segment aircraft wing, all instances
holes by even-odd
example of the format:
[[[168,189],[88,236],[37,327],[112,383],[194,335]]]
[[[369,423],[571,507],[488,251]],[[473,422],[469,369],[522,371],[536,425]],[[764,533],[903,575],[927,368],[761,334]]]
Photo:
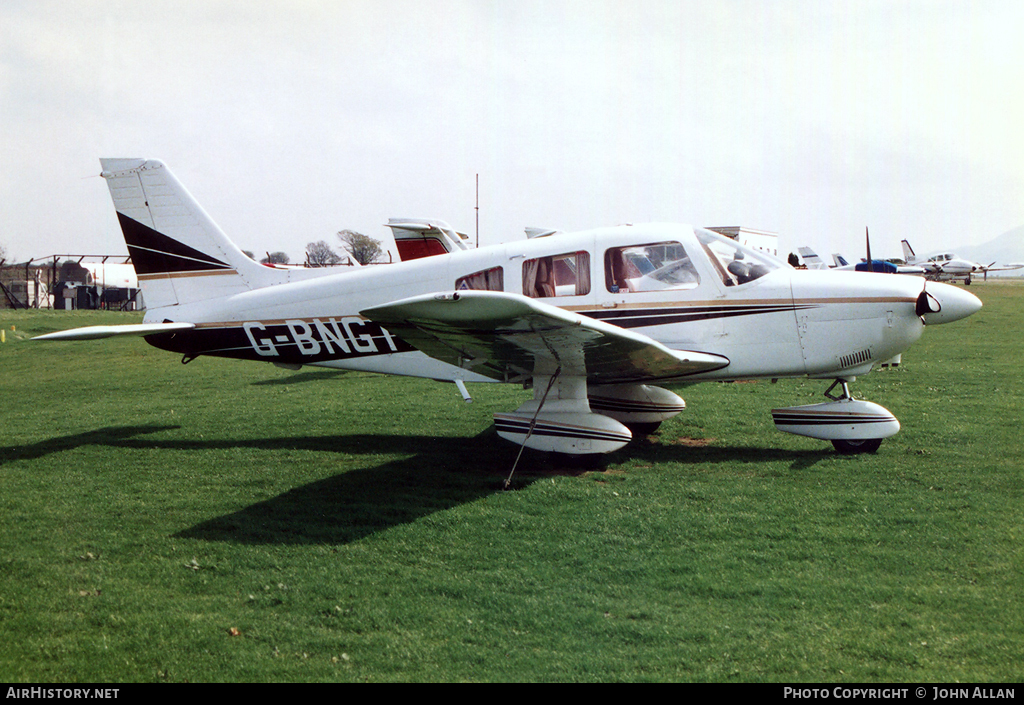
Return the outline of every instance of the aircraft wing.
[[[431,357],[503,381],[520,381],[534,375],[552,374],[560,366],[563,375],[586,376],[588,383],[605,384],[682,377],[725,367],[730,363],[727,358],[713,354],[671,349],[651,338],[520,295],[501,292],[472,291],[423,295],[369,308],[360,312],[365,317],[386,327],[392,333]]]

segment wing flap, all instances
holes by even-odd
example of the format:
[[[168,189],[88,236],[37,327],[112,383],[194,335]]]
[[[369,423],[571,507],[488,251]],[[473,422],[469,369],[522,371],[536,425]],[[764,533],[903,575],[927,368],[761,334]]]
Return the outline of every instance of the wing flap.
[[[488,291],[466,291],[418,296],[363,310],[360,314],[380,324],[429,356],[492,378],[506,381],[525,376],[550,374],[560,367],[563,374],[586,377],[590,383],[604,384],[683,377],[724,367],[730,363],[726,357],[705,353],[670,349],[649,337],[520,295]]]

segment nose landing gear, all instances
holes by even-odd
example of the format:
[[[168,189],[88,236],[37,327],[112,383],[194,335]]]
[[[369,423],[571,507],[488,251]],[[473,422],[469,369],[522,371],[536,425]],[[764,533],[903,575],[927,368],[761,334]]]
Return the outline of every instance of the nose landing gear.
[[[853,399],[850,394],[847,379],[836,379],[824,394],[830,401],[824,403],[776,409],[772,410],[773,420],[780,431],[831,441],[837,452],[845,454],[857,454],[877,451],[883,439],[896,434],[900,427],[898,420],[885,408],[871,402]],[[832,395],[832,390],[841,385],[841,393],[837,396]]]

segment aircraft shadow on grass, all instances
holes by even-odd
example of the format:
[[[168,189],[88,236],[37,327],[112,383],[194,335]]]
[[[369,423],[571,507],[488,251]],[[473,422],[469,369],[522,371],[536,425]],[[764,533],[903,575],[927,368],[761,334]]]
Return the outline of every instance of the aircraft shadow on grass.
[[[274,441],[273,446],[282,448],[323,447],[343,448],[350,453],[357,449],[367,453],[411,453],[409,457],[371,468],[353,470],[298,487],[235,512],[208,520],[178,533],[173,537],[255,544],[305,543],[338,545],[356,541],[372,534],[503,491],[503,484],[515,460],[516,447],[502,445],[492,428],[463,443],[453,439],[422,436],[345,436],[321,438],[287,438]],[[827,451],[769,451],[747,448],[679,448],[640,441],[630,452],[623,452],[618,461],[633,458],[706,465],[745,458],[745,462],[762,464],[770,460],[793,461],[794,466],[805,467],[834,454]],[[547,454],[527,451],[517,467],[511,488],[522,489],[536,481],[559,475],[577,475],[589,470],[559,462]],[[447,467],[442,471],[424,470],[423,458],[444,453]],[[642,447],[657,448],[657,453],[645,452]]]
[[[424,516],[501,492],[506,477],[511,469],[517,449],[506,452],[492,428],[471,439],[440,439],[412,436],[352,436],[309,439],[281,439],[272,445],[287,448],[345,449],[346,453],[408,453],[412,455],[371,468],[350,470],[289,491],[179,532],[173,537],[245,543],[289,543],[344,544],[420,519]],[[693,464],[736,460],[737,453],[748,453],[752,462],[762,463],[771,459],[792,460],[805,466],[834,453],[824,452],[767,452],[762,449],[696,448],[659,447],[657,454],[663,461],[689,455]],[[520,489],[556,474],[580,474],[588,469],[561,463],[547,454],[527,452],[516,469],[511,488]],[[444,471],[425,470],[423,458],[441,454],[445,459]],[[635,448],[621,458],[644,458],[651,454]]]
[[[143,425],[105,428],[18,447],[0,448],[0,464],[19,459],[33,459],[83,446],[97,445],[123,449],[212,450],[234,448],[252,448],[268,452],[303,450],[361,455],[408,456],[371,467],[357,468],[291,489],[279,495],[177,532],[172,537],[253,544],[344,544],[500,492],[518,453],[517,447],[500,442],[493,427],[472,438],[458,439],[411,435],[354,435],[204,440],[153,438],[154,433],[178,430],[177,426]],[[768,462],[789,462],[792,470],[804,469],[835,454],[826,450],[791,450],[719,446],[688,447],[646,438],[604,458],[610,466],[633,458],[646,463],[673,463],[688,466],[713,466],[725,462],[762,465]],[[511,486],[519,490],[538,480],[558,475],[578,475],[590,469],[565,464],[551,455],[527,450],[519,462]],[[443,470],[433,460],[426,469],[424,458],[443,458]],[[240,480],[248,468],[240,468]]]
[[[277,377],[251,382],[252,386],[271,386],[290,385],[308,383],[314,382],[319,383],[332,380],[337,380],[351,373],[343,370],[329,370],[312,370],[295,373],[285,376]]]
[[[19,460],[30,460],[84,446],[100,445],[111,446],[120,446],[140,435],[177,430],[179,426],[151,425],[107,427],[77,434],[46,439],[33,444],[0,447],[0,466]]]

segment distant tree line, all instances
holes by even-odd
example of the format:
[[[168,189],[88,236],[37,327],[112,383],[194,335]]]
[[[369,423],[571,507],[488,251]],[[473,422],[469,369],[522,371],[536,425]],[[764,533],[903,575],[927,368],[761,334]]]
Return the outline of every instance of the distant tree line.
[[[337,237],[355,260],[361,265],[370,264],[380,259],[383,253],[380,241],[352,230],[343,230],[337,233]]]
[[[266,257],[261,259],[259,263],[266,264],[289,264],[289,256],[283,252],[274,252],[272,253],[268,252]]]
[[[337,236],[343,247],[343,252],[360,265],[370,264],[379,260],[383,253],[381,242],[358,232],[351,230],[338,231]],[[345,258],[333,249],[327,241],[321,240],[314,242],[308,243],[306,247],[306,265],[312,267],[318,267],[338,265],[343,263]]]
[[[321,240],[307,244],[306,251],[306,261],[308,266],[315,267],[329,266],[341,263],[342,259],[337,253],[332,250],[329,244],[325,241]]]
[[[356,231],[346,229],[338,232],[337,236],[342,246],[342,252],[361,265],[370,264],[379,261],[384,253],[381,241],[372,238]],[[327,241],[322,240],[308,243],[306,247],[306,265],[312,267],[332,266],[342,264],[346,258],[333,249]],[[267,252],[265,256],[258,261],[262,264],[289,264],[289,256],[283,252]],[[252,251],[242,250],[249,259],[257,260]]]

